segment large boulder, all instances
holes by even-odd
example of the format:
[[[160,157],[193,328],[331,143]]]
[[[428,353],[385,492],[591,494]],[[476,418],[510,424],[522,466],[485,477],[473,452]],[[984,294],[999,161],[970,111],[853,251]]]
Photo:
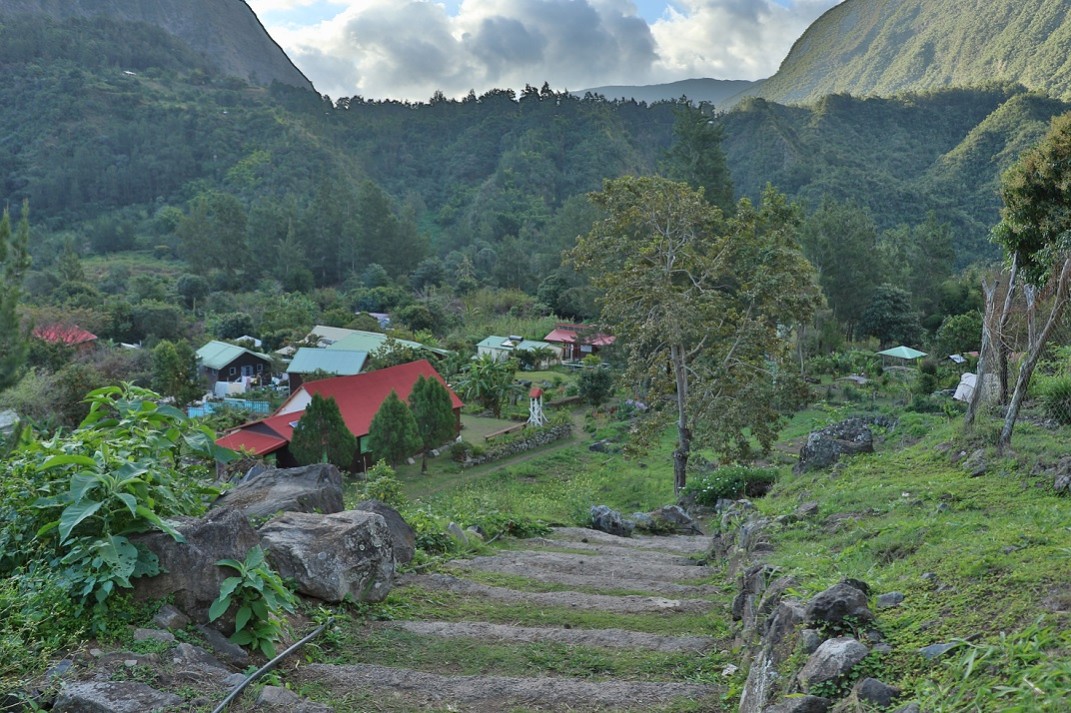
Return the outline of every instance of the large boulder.
[[[840,624],[847,619],[859,623],[874,621],[874,614],[869,610],[867,595],[859,585],[843,581],[815,596],[808,604],[806,610],[806,619],[810,623]]]
[[[631,521],[626,519],[618,512],[604,505],[595,505],[590,508],[591,527],[596,530],[623,537],[631,537],[635,524]]]
[[[174,604],[197,622],[204,623],[208,621],[208,609],[218,596],[223,580],[234,575],[234,571],[215,564],[222,559],[233,559],[243,561],[250,549],[260,544],[260,538],[243,514],[233,509],[212,510],[205,518],[183,518],[172,522],[186,541],[178,542],[165,533],[156,532],[131,537],[135,543],[146,547],[158,557],[162,573],[149,578],[133,579],[135,597],[144,600],[171,597]]]
[[[295,580],[298,592],[330,602],[341,602],[348,594],[355,601],[380,601],[386,597],[392,587],[395,565],[391,533],[383,517],[375,513],[363,511],[347,511],[333,514],[285,512],[260,528],[260,537],[269,562],[281,576]]]
[[[776,704],[765,709],[762,713],[826,713],[830,705],[830,700],[823,697],[806,695],[802,696],[793,696],[782,700]]]
[[[809,434],[807,441],[800,451],[799,460],[794,469],[798,473],[827,468],[839,461],[842,456],[873,452],[873,436],[870,424],[889,426],[892,422],[881,417],[867,418],[854,417]]]
[[[97,681],[66,684],[61,689],[52,710],[57,713],[145,713],[149,711],[174,710],[184,702],[175,694],[161,692],[142,683]]]
[[[397,511],[379,500],[372,499],[363,501],[357,504],[354,509],[360,511],[373,512],[383,517],[392,536],[394,557],[396,564],[404,564],[410,562],[415,554],[416,542],[416,534],[414,530],[402,517]]]
[[[261,471],[252,471],[233,488],[222,495],[212,507],[229,507],[239,510],[249,519],[269,518],[279,512],[336,513],[344,510],[341,472],[332,464],[316,464],[295,468],[278,469],[272,468]]]
[[[824,641],[808,660],[796,677],[804,691],[809,691],[812,686],[829,681],[836,681],[850,672],[852,668],[868,655],[869,651],[868,647],[851,637],[838,637]]]

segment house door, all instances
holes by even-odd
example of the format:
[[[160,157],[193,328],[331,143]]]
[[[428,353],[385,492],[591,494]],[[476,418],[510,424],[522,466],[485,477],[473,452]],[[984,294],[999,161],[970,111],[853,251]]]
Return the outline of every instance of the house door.
[[[253,366],[251,365],[243,365],[241,368],[241,373],[242,377],[252,377],[254,373]]]

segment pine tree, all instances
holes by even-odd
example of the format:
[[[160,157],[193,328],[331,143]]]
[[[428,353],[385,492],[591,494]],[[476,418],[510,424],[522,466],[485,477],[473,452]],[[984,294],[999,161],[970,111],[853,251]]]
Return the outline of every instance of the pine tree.
[[[448,390],[436,379],[419,376],[409,398],[409,405],[415,420],[418,434],[421,440],[423,452],[421,473],[427,473],[427,455],[429,450],[448,441],[456,435],[456,418],[453,411],[453,404]]]
[[[172,398],[178,406],[184,406],[199,397],[202,391],[198,378],[196,354],[188,342],[182,341],[176,343],[166,340],[161,340],[152,351],[152,362],[153,370],[152,381],[153,389],[163,396]]]
[[[303,415],[294,428],[290,445],[290,451],[299,464],[304,465],[323,462],[331,463],[343,470],[350,470],[359,443],[345,424],[338,406],[333,398],[314,394]]]
[[[29,241],[28,202],[23,202],[21,218],[16,231],[12,235],[9,212],[5,209],[0,220],[0,390],[6,389],[17,382],[26,363],[28,345],[20,326],[16,308],[19,301],[23,276],[30,265],[28,246]]]
[[[421,440],[416,421],[408,406],[400,400],[397,393],[392,390],[389,396],[384,400],[372,421],[369,430],[369,448],[376,458],[385,460],[392,466],[400,462],[420,448]]]

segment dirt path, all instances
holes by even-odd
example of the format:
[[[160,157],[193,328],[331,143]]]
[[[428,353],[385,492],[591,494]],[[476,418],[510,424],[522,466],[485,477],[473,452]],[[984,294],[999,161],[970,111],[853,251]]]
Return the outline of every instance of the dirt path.
[[[701,537],[620,538],[581,528],[560,528],[547,538],[533,538],[494,555],[456,561],[443,573],[404,576],[398,583],[399,596],[424,603],[418,618],[367,625],[364,635],[370,649],[380,646],[378,654],[359,655],[340,665],[319,664],[298,667],[296,683],[339,711],[521,713],[549,711],[603,713],[614,711],[721,711],[719,683],[727,646],[710,635],[727,612],[714,583],[715,574],[702,559],[711,541]],[[485,583],[500,579],[509,586]]]

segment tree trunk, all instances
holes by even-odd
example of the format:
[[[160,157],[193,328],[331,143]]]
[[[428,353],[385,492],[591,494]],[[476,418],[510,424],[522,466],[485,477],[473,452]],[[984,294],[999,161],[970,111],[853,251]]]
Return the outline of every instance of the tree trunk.
[[[965,416],[965,424],[968,428],[973,425],[982,402],[986,370],[989,366],[987,356],[991,349],[993,341],[993,323],[995,315],[995,298],[997,281],[990,283],[983,277],[982,288],[985,295],[985,307],[978,364],[977,366],[975,387],[972,393]]]
[[[1008,362],[1009,348],[1004,337],[1010,317],[1019,261],[1019,252],[1014,253],[1006,292],[996,335],[996,345],[998,350],[1000,389],[1000,402],[1003,406],[1008,403],[1008,383],[1009,367]]]
[[[1051,310],[1046,323],[1041,332],[1037,335],[1035,344],[1031,344],[1026,358],[1021,366],[1015,388],[997,444],[998,452],[1002,454],[1010,442],[1022,402],[1025,398],[1032,374],[1055,325],[1060,319],[1068,301],[1068,283],[1071,276],[1071,256],[1065,259],[1058,277]]]
[[[690,454],[692,435],[688,426],[687,411],[688,385],[687,375],[684,362],[684,348],[680,345],[670,345],[670,356],[675,380],[678,412],[677,421],[678,443],[673,453],[674,465],[674,491],[678,496],[687,484],[687,466]]]

